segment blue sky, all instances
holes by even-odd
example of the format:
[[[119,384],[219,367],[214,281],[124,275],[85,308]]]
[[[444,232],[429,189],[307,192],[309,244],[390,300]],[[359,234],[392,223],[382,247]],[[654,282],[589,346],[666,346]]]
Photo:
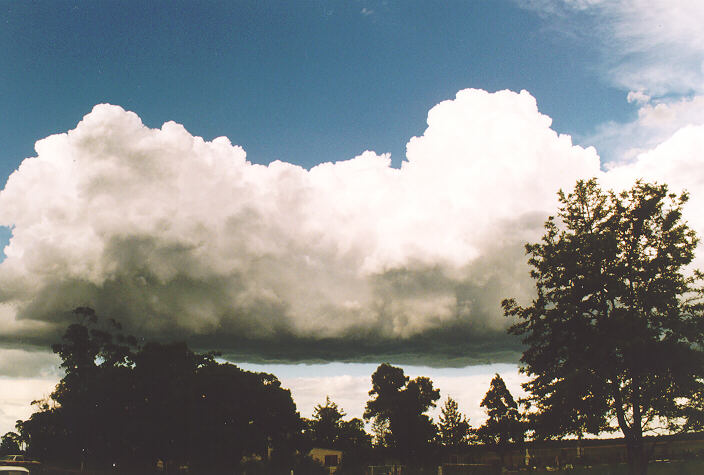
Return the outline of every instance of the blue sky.
[[[607,120],[624,120],[635,111],[625,100],[626,92],[604,81],[599,70],[600,53],[591,42],[581,42],[556,31],[552,21],[506,0],[371,2],[353,1],[252,2],[4,2],[2,6],[0,105],[2,111],[0,175],[9,175],[24,157],[33,156],[36,139],[71,129],[96,103],[109,102],[137,112],[147,125],[155,127],[170,119],[184,124],[190,132],[208,139],[223,135],[245,148],[251,161],[262,164],[278,159],[309,167],[320,162],[348,159],[367,149],[391,153],[395,165],[404,158],[407,139],[424,132],[427,109],[465,88],[528,90],[537,99],[541,111],[553,118],[556,131],[579,136],[591,133],[596,125]]]
[[[0,182],[0,239],[6,256],[0,263],[0,430],[31,411],[28,401],[48,393],[58,378],[55,358],[46,350],[70,320],[70,308],[86,304],[148,337],[180,338],[280,376],[305,414],[328,393],[351,415],[361,415],[370,373],[378,362],[389,361],[430,376],[476,420],[482,418],[478,403],[495,371],[500,371],[514,393],[519,391],[518,342],[508,339],[498,301],[507,296],[532,297],[522,245],[540,237],[543,220],[555,210],[555,192],[580,178],[596,176],[610,187],[625,187],[638,178],[663,181],[692,193],[691,210],[704,207],[704,4],[699,0],[608,0],[312,1],[239,1],[217,2],[0,1]],[[702,235],[704,218],[690,211],[689,223]]]

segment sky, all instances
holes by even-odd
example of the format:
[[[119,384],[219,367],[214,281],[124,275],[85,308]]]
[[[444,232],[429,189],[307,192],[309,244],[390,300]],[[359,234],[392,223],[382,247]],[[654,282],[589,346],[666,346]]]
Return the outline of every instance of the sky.
[[[361,416],[375,366],[384,361],[402,366],[410,376],[429,375],[444,394],[454,397],[475,426],[483,419],[479,403],[495,372],[501,373],[515,396],[521,394],[518,364],[522,345],[504,332],[511,322],[501,314],[500,300],[509,296],[528,302],[534,292],[522,245],[540,239],[543,221],[557,209],[556,191],[571,188],[577,179],[597,177],[605,187],[629,188],[636,179],[664,182],[692,195],[684,216],[700,236],[704,234],[704,95],[704,4],[698,0],[580,0],[131,2],[0,1],[0,242],[4,248],[0,268],[0,434],[31,413],[30,401],[47,395],[61,376],[49,347],[72,320],[71,309],[85,304],[145,338],[185,340],[199,350],[215,349],[247,369],[274,372],[289,389],[304,416],[329,395],[351,416]]]

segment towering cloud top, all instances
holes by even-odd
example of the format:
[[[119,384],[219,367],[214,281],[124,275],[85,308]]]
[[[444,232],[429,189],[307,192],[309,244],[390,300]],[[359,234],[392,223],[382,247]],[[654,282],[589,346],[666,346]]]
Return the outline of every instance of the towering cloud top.
[[[551,119],[539,113],[534,98],[525,92],[465,90],[430,110],[425,134],[411,139],[401,169],[391,168],[389,156],[367,152],[344,162],[324,163],[309,170],[278,161],[266,166],[249,164],[244,150],[221,137],[209,142],[189,134],[181,125],[169,121],[159,129],[146,128],[136,114],[111,105],[98,105],[72,130],[36,142],[37,156],[25,160],[0,194],[0,224],[12,227],[12,237],[0,269],[0,318],[6,339],[21,337],[42,342],[56,337],[70,317],[68,311],[79,305],[93,306],[100,314],[119,319],[135,332],[150,337],[188,337],[199,344],[266,357],[349,359],[410,350],[426,359],[460,357],[490,359],[511,348],[502,335],[507,324],[498,307],[501,297],[527,294],[531,291],[522,245],[541,236],[543,219],[555,210],[557,189],[572,187],[576,179],[600,174],[597,152],[572,145],[571,138],[550,130]]]

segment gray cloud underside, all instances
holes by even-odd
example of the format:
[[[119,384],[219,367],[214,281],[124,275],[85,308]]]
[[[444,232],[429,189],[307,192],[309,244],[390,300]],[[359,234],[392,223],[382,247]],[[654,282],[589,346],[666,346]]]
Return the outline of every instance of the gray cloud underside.
[[[436,366],[465,366],[469,364],[518,361],[520,343],[504,331],[511,322],[500,315],[499,306],[504,291],[526,295],[530,290],[522,249],[518,246],[497,250],[490,255],[502,257],[481,259],[469,268],[448,277],[440,267],[397,268],[375,275],[370,282],[374,299],[366,311],[371,313],[358,324],[347,324],[344,330],[334,337],[302,334],[293,327],[287,306],[276,299],[255,301],[246,307],[229,307],[233,295],[246,291],[246,275],[223,276],[200,279],[177,275],[163,283],[147,269],[136,264],[163,246],[146,238],[116,241],[109,253],[115,253],[126,269],[115,279],[109,279],[99,285],[84,280],[68,279],[48,285],[38,292],[39,297],[18,311],[17,320],[39,320],[48,324],[40,333],[35,330],[0,337],[3,346],[17,343],[42,348],[58,341],[67,325],[77,321],[70,309],[88,304],[98,309],[102,318],[113,318],[121,322],[127,331],[145,339],[186,341],[201,351],[216,350],[232,361],[269,362],[375,361]],[[392,326],[407,324],[402,303],[439,300],[449,303],[451,315],[433,316],[431,310],[423,316],[427,330],[407,336],[394,335]],[[330,320],[358,318],[360,310],[341,309],[328,302],[326,307],[314,309],[316,317]],[[194,329],[192,320],[199,304],[208,305],[207,312],[220,318]],[[167,311],[162,311],[155,302],[170,302]],[[541,226],[536,216],[521,221],[531,220],[534,226]]]
[[[14,378],[21,378],[41,376],[42,377],[54,377],[59,374],[58,364],[59,360],[53,353],[45,348],[34,348],[30,345],[22,348],[13,348],[13,346],[18,346],[23,342],[13,341],[15,342],[8,341],[2,346],[10,346],[0,349],[0,376]]]
[[[510,322],[501,314],[500,301],[508,296],[528,300],[534,293],[523,245],[541,238],[543,221],[557,209],[556,190],[571,188],[577,179],[598,176],[608,186],[629,187],[635,178],[663,180],[693,193],[692,209],[699,209],[704,198],[703,127],[687,127],[636,160],[603,173],[595,150],[572,145],[571,137],[557,134],[528,92],[465,90],[430,110],[425,133],[408,141],[406,161],[395,170],[388,156],[368,152],[347,161],[321,164],[309,170],[280,161],[264,166],[248,163],[244,150],[221,137],[207,142],[170,121],[158,129],[147,129],[136,114],[111,105],[98,105],[72,130],[36,142],[37,156],[25,160],[0,193],[0,225],[12,226],[12,236],[0,268],[0,341],[3,346],[31,345],[47,349],[75,319],[70,310],[78,306],[92,306],[101,317],[118,319],[131,334],[148,339],[185,340],[200,350],[217,349],[230,359],[242,361],[378,361],[449,366],[518,360],[519,342],[504,333]],[[697,231],[704,231],[704,221],[695,213],[687,216]]]

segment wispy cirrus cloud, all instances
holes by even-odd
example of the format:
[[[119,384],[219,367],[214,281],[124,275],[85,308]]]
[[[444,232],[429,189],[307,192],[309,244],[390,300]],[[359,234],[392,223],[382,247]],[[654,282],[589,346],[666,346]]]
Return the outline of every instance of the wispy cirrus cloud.
[[[532,0],[526,3],[519,3],[544,15],[548,23],[569,36],[579,35],[582,42],[595,43],[601,52],[602,62],[597,67],[605,80],[627,92],[626,99],[639,107],[637,118],[629,122],[604,122],[592,133],[584,136],[580,142],[595,145],[606,162],[622,162],[632,160],[639,154],[656,146],[684,127],[704,124],[704,32],[704,3],[697,0]]]
[[[578,29],[583,36],[601,45],[604,61],[602,65],[606,77],[615,84],[628,90],[645,92],[654,97],[661,97],[672,94],[704,93],[704,30],[700,27],[704,21],[704,3],[697,0],[532,0],[518,3],[548,15],[548,21],[567,24],[571,33]]]

